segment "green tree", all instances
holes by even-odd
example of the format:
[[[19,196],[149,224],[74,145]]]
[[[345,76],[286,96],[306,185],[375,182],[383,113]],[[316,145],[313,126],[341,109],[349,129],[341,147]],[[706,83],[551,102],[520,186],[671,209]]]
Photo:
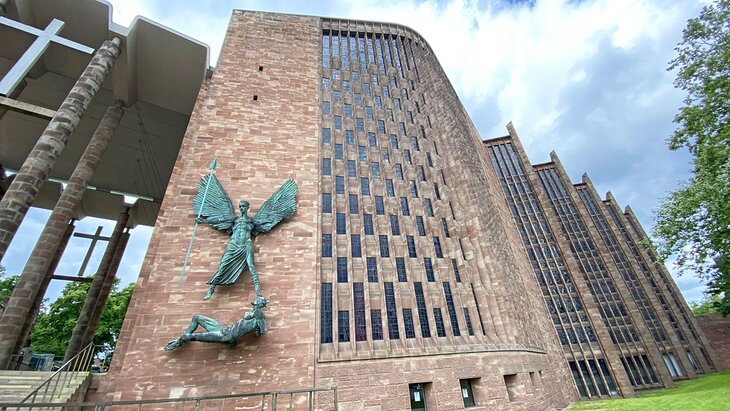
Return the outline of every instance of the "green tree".
[[[0,266],[0,303],[4,306],[9,299],[16,284],[20,276],[10,276],[5,279],[5,268],[2,266]]]
[[[90,283],[71,282],[64,287],[60,298],[50,304],[49,310],[40,312],[31,335],[31,345],[36,353],[52,353],[58,355],[64,354],[87,295]],[[101,317],[93,342],[101,347],[106,356],[113,352],[135,284],[130,284],[121,290],[117,290],[118,278],[115,283],[115,287],[110,295]]]
[[[715,313],[719,311],[719,307],[721,303],[721,299],[720,295],[715,294],[713,295],[707,295],[700,301],[694,301],[690,303],[690,307],[692,310],[693,315],[697,316],[706,314]]]
[[[658,250],[663,258],[676,253],[680,272],[693,271],[708,283],[709,293],[721,297],[720,310],[726,315],[730,313],[730,190],[730,0],[718,0],[704,7],[699,16],[689,20],[683,32],[683,41],[676,47],[677,57],[669,63],[669,69],[678,71],[674,86],[688,93],[675,119],[678,128],[668,141],[671,150],[688,149],[692,157],[693,175],[688,181],[681,183],[679,189],[666,197],[657,211],[654,233]]]

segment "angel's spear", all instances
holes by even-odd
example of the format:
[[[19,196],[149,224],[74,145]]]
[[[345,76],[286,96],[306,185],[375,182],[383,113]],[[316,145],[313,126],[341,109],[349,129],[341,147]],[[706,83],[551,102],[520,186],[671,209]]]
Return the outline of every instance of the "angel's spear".
[[[191,238],[187,252],[185,258],[183,265],[182,271],[179,279],[179,283],[183,283],[182,282],[185,272],[187,265],[189,256],[191,252],[192,247],[194,238],[198,227],[198,221],[201,216],[210,184],[212,179],[213,178],[209,177],[206,184],[203,194],[202,200],[199,208]],[[217,155],[210,164],[210,175],[214,174],[215,168],[217,164]]]

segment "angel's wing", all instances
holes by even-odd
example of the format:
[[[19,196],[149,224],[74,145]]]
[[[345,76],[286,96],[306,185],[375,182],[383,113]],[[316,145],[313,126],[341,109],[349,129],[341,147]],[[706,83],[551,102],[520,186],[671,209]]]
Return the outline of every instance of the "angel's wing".
[[[207,223],[211,224],[216,229],[230,233],[234,223],[236,216],[231,200],[214,174],[209,174],[200,179],[198,186],[198,191],[193,200],[193,208],[196,215],[200,214],[201,218]]]
[[[253,219],[254,227],[252,231],[252,235],[270,231],[274,227],[284,218],[290,218],[296,210],[297,206],[296,193],[297,195],[297,186],[293,179],[289,179],[263,204]]]

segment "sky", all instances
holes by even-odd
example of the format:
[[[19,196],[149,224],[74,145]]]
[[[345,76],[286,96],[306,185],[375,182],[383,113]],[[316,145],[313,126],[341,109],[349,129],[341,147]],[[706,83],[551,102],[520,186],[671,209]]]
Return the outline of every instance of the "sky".
[[[697,15],[707,0],[542,0],[420,1],[209,0],[111,0],[114,21],[127,27],[136,15],[147,17],[210,46],[210,66],[215,66],[232,9],[256,10],[391,22],[406,25],[420,33],[431,46],[484,140],[508,134],[504,125],[512,121],[533,164],[548,161],[550,150],[555,150],[573,181],[579,183],[582,173],[587,172],[601,195],[610,190],[621,206],[630,205],[648,232],[653,226],[653,212],[663,197],[677,187],[679,181],[689,178],[690,156],[686,151],[670,152],[665,143],[675,128],[673,119],[685,95],[672,87],[675,73],[666,71],[687,20]],[[20,272],[50,212],[32,209],[2,263],[11,275]],[[135,229],[119,273],[123,284],[136,280],[152,229],[141,227]],[[88,240],[73,239],[56,273],[76,274],[88,246]],[[669,267],[687,301],[699,301],[705,288],[691,273],[678,276],[670,260]],[[107,236],[115,223],[88,218],[78,222],[78,231],[93,232],[98,225],[104,225]],[[86,273],[94,272],[104,248],[99,247]],[[63,283],[54,281],[47,296],[53,300],[59,293]]]

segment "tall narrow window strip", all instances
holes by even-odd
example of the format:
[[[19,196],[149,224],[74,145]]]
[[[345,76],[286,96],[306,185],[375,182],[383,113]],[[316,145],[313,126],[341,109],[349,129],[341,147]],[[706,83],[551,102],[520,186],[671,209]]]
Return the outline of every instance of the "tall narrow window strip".
[[[385,54],[388,65],[388,67],[393,67],[393,63],[391,53],[389,40],[390,36],[386,35],[385,34],[383,38],[384,50]]]
[[[336,194],[344,194],[345,190],[345,183],[344,176],[335,176],[335,188]]]
[[[345,310],[340,310],[342,311],[338,311],[338,342],[350,342],[349,321],[349,311]]]
[[[397,215],[390,215],[391,230],[391,234],[394,236],[398,236],[401,234],[398,217]]]
[[[322,131],[322,142],[325,144],[330,144],[331,142],[331,129],[329,128],[323,128]]]
[[[332,174],[331,159],[329,158],[323,158],[322,161],[322,175],[325,176],[331,176]]]
[[[407,197],[400,197],[400,202],[402,213],[402,215],[407,216],[411,215],[410,214],[409,208],[408,201]]]
[[[443,255],[441,246],[440,239],[438,236],[434,236],[433,239],[435,254],[437,258],[443,258]]]
[[[410,65],[409,58],[407,50],[405,46],[405,41],[402,36],[401,38],[399,35],[398,40],[402,42],[402,46],[401,48],[403,55],[403,59],[406,65],[406,69],[409,71],[411,70]],[[414,87],[413,85],[413,81],[411,80],[412,87]]]
[[[406,235],[407,246],[409,257],[410,258],[417,258],[417,253],[416,249],[415,240],[413,236],[409,235],[407,237]]]
[[[396,257],[396,269],[397,277],[399,282],[407,282],[407,277],[405,261],[403,257]]]
[[[471,336],[474,336],[474,333],[471,321],[471,318],[467,307],[463,307],[463,311],[465,319],[468,334]]]
[[[381,40],[381,36],[377,33],[375,36],[375,42],[378,64],[379,71],[381,75],[385,75],[386,73],[385,69],[386,69],[384,61],[381,43],[380,38]]]
[[[400,338],[399,334],[397,312],[394,290],[392,282],[385,282],[384,285],[386,305],[386,314],[387,318],[389,335],[389,339],[396,340]]]
[[[475,292],[474,285],[470,283],[470,286],[472,293],[473,298],[475,303],[475,307],[477,312],[481,331],[483,335],[486,335],[486,333],[480,308],[480,306]]]
[[[374,64],[375,62],[375,55],[373,45],[373,39],[372,34],[368,34],[367,37],[368,63],[370,64]]]
[[[376,215],[384,215],[384,201],[382,196],[377,196],[376,194],[375,199],[375,203]]]
[[[394,189],[393,180],[391,179],[386,179],[385,182],[386,191],[386,195],[389,197],[393,197],[395,196]]]
[[[394,58],[400,77],[403,78],[405,77],[403,69],[401,62],[399,50],[398,45],[398,41],[397,37],[393,36],[395,37],[391,37],[393,53],[394,54]]]
[[[383,340],[382,322],[381,311],[378,309],[370,309],[371,323],[371,332],[372,340],[376,341],[377,340]]]
[[[446,333],[444,324],[441,309],[438,307],[434,307],[433,310],[436,327],[438,337],[446,337]]]
[[[322,45],[323,61],[323,65],[326,69],[330,67],[330,35],[328,31],[325,31],[322,37]]]
[[[347,257],[337,257],[337,283],[348,283],[348,268]]]
[[[395,165],[394,163],[394,171],[397,180],[401,181],[404,179],[403,175],[402,166],[400,163],[396,163]]]
[[[451,262],[452,262],[452,266],[456,282],[460,283],[461,282],[461,278],[459,270],[457,261],[456,259],[452,259]]]
[[[408,308],[403,308],[404,329],[406,338],[410,339],[415,338],[415,330],[412,315],[412,311]]]
[[[461,336],[455,307],[451,291],[450,283],[444,281],[443,285],[447,307],[448,312],[453,335],[456,336]]]
[[[322,237],[322,257],[326,257],[331,258],[332,256],[332,235],[330,234],[323,234]]]
[[[424,266],[426,274],[427,280],[429,282],[435,282],[435,279],[433,266],[431,258],[426,257],[425,259],[424,257]]]
[[[367,73],[367,66],[365,48],[365,40],[363,34],[361,33],[358,37],[359,61],[360,59],[360,69],[363,73]]]
[[[389,252],[388,239],[387,235],[380,235],[379,238],[380,256],[383,257],[390,257]]]
[[[331,193],[322,193],[322,213],[332,213],[332,197]]]
[[[353,283],[353,308],[355,320],[355,333],[356,341],[367,341],[367,335],[365,313],[364,287],[362,282]]]
[[[361,238],[359,234],[351,234],[351,257],[356,258],[360,258],[362,257],[361,250]]]
[[[373,283],[378,282],[377,261],[375,257],[366,257],[366,268],[367,272],[368,282]]]
[[[349,212],[352,214],[358,214],[359,212],[359,207],[358,198],[357,194],[349,194],[348,197],[348,202]]]
[[[422,216],[416,216],[416,222],[418,234],[420,236],[424,236],[426,235],[424,221]]]
[[[370,194],[370,190],[369,179],[365,177],[361,177],[360,181],[361,185],[361,195],[365,196],[369,196]]]
[[[417,309],[422,338],[427,338],[431,337],[430,328],[428,320],[428,312],[426,306],[424,294],[422,284],[419,282],[414,282],[414,291],[417,305]]]
[[[371,175],[374,180],[381,180],[380,165],[378,162],[371,162]]]
[[[332,326],[333,317],[332,306],[332,283],[321,283],[321,294],[320,323],[320,343],[333,343]]]
[[[345,70],[349,70],[348,47],[348,39],[346,33],[342,33],[340,38],[341,54],[340,52],[341,58],[341,67]]]
[[[336,213],[336,233],[339,234],[346,234],[346,221],[345,214],[343,213]]]
[[[365,235],[372,235],[374,234],[374,230],[372,216],[371,214],[363,214],[363,222]]]

